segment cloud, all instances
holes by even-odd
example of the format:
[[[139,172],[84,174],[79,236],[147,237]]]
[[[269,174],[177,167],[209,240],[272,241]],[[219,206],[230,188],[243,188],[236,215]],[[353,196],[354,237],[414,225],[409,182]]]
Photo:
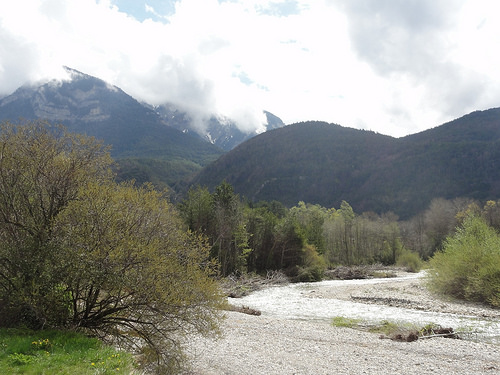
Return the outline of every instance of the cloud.
[[[449,28],[453,17],[458,11],[463,1],[459,0],[438,1],[426,0],[414,0],[400,1],[382,0],[376,1],[362,0],[348,1],[341,1],[349,20],[349,33],[357,54],[366,61],[380,74],[389,74],[409,71],[417,75],[425,75],[440,59],[441,55],[447,51],[448,47],[443,39],[443,29]]]
[[[495,46],[500,45],[500,4],[486,0],[376,0],[254,0],[184,0],[174,1],[153,0],[130,2],[123,0],[19,0],[0,2],[0,95],[7,95],[24,83],[62,76],[65,65],[100,78],[120,87],[138,99],[152,104],[173,103],[189,111],[194,122],[202,128],[210,116],[235,119],[243,130],[252,131],[259,128],[264,120],[262,110],[272,111],[287,123],[310,120],[323,120],[398,136],[419,131],[475,110],[498,105],[500,94],[500,57]]]
[[[166,24],[148,19],[140,21],[119,11],[117,7],[106,1],[83,0],[72,2],[57,0],[19,2],[12,8],[4,4],[0,5],[0,30],[2,54],[0,58],[0,72],[1,94],[6,95],[26,82],[53,78],[62,74],[61,66],[65,65],[106,80],[120,87],[138,99],[154,104],[173,103],[188,111],[196,124],[202,127],[211,116],[229,117],[236,120],[240,128],[249,131],[259,128],[263,122],[263,103],[256,99],[250,83],[243,83],[235,76],[241,72],[231,55],[242,48],[241,43],[247,43],[251,36],[245,36],[246,42],[239,39],[244,31],[237,23],[243,18],[237,14],[242,8],[238,5],[208,0],[203,2],[187,0],[176,3],[175,13],[169,16]],[[249,19],[243,21],[248,25]]]
[[[405,103],[406,109],[398,108],[401,116],[414,119],[419,118],[413,113],[417,107],[432,112],[429,108],[439,107],[440,115],[436,117],[440,120],[480,108],[484,105],[498,105],[497,101],[485,100],[492,89],[498,93],[498,80],[494,89],[488,82],[488,75],[492,68],[482,69],[474,64],[470,64],[473,53],[470,45],[465,45],[464,39],[471,36],[477,45],[479,57],[488,47],[488,41],[493,33],[484,33],[485,39],[472,37],[478,32],[468,23],[476,17],[477,28],[485,24],[484,4],[455,0],[438,1],[430,0],[416,0],[400,1],[382,0],[378,1],[360,0],[350,1],[346,0],[341,2],[348,18],[350,39],[357,55],[371,67],[375,73],[396,83],[392,90],[396,92],[404,88],[408,93],[413,89],[420,92],[412,98],[418,103]],[[480,13],[472,17],[470,11],[475,5],[479,5]],[[494,60],[498,62],[498,56]]]

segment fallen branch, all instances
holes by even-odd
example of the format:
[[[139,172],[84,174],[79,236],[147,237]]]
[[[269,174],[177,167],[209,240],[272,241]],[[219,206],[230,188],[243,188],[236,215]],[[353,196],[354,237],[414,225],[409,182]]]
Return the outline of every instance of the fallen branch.
[[[453,338],[458,338],[458,337],[455,333],[449,334],[451,333],[443,333],[441,334],[437,334],[421,336],[418,338],[422,339],[426,339],[438,337]]]
[[[240,306],[228,305],[230,306],[226,309],[229,311],[233,311],[242,313],[250,315],[259,316],[261,315],[261,311],[245,306]]]

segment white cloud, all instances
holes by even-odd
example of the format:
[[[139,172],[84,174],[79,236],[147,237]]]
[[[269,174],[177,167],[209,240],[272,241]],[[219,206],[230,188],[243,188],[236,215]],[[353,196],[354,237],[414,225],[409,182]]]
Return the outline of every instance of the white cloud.
[[[248,130],[258,128],[263,120],[262,109],[270,110],[288,123],[307,120],[323,120],[398,136],[423,130],[474,110],[497,106],[500,92],[500,55],[497,51],[500,43],[500,4],[486,0],[410,0],[403,2],[395,0],[324,0],[306,1],[298,0],[254,1],[180,0],[173,4],[153,0],[134,3],[134,7],[141,8],[142,15],[124,13],[121,8],[133,13],[132,6],[125,8],[120,0],[20,0],[0,3],[0,95],[8,94],[25,82],[62,76],[61,66],[66,65],[109,81],[139,99],[154,104],[172,102],[190,111],[193,119],[200,124],[212,114],[236,119],[241,127]]]

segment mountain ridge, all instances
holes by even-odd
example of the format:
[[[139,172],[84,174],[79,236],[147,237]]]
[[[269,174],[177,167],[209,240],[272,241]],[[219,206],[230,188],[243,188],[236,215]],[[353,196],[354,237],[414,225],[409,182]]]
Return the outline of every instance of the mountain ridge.
[[[161,187],[170,186],[172,191],[181,193],[191,184],[201,184],[212,188],[225,180],[233,185],[236,191],[250,201],[277,200],[291,207],[301,201],[320,204],[326,207],[338,207],[343,199],[349,202],[357,212],[373,211],[379,213],[392,211],[404,218],[414,215],[425,208],[433,198],[467,197],[480,200],[497,199],[500,194],[500,108],[472,112],[462,117],[419,133],[397,138],[365,130],[354,129],[319,121],[309,121],[285,126],[279,118],[265,111],[269,127],[277,127],[246,139],[248,134],[233,135],[234,123],[215,134],[211,143],[188,126],[188,114],[175,107],[169,108],[178,124],[167,125],[166,118],[160,115],[158,109],[139,102],[119,88],[99,79],[70,68],[65,68],[71,79],[21,87],[12,94],[0,99],[0,120],[36,119],[41,117],[66,125],[70,131],[92,135],[112,145],[112,155],[118,162],[118,179],[134,179],[139,183],[150,181]],[[212,143],[216,139],[224,144],[229,153]]]
[[[349,202],[357,212],[373,211],[379,213],[392,211],[404,219],[412,216],[427,207],[431,200],[439,197],[449,199],[460,197],[483,200],[496,199],[500,196],[500,116],[500,107],[483,111],[477,111],[427,131],[400,138],[385,136],[374,132],[349,128],[323,122],[305,122],[291,125],[262,134],[240,145],[200,171],[191,181],[191,185],[204,185],[212,188],[222,181],[230,183],[237,193],[254,202],[261,200],[277,200],[288,206],[296,205],[299,201],[330,207],[339,207],[342,200]]]

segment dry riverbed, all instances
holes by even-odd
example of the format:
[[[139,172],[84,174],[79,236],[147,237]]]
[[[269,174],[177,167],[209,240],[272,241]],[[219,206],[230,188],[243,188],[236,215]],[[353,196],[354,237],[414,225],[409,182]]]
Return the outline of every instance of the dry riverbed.
[[[218,339],[194,338],[187,344],[192,369],[185,374],[197,375],[294,374],[405,374],[409,373],[428,374],[500,374],[500,346],[491,344],[445,338],[436,338],[406,342],[381,339],[379,334],[347,328],[334,327],[327,322],[314,320],[292,320],[266,315],[256,316],[228,311],[222,327],[222,336]],[[348,285],[332,288],[314,287],[310,292],[310,298],[326,298],[350,300],[366,303],[383,304],[421,310],[455,313],[500,319],[500,310],[438,298],[427,291],[422,278],[410,278],[405,280],[389,281],[372,285]]]

